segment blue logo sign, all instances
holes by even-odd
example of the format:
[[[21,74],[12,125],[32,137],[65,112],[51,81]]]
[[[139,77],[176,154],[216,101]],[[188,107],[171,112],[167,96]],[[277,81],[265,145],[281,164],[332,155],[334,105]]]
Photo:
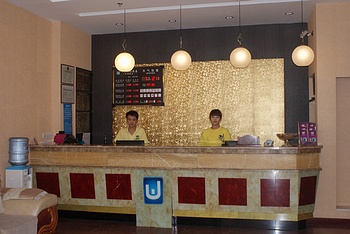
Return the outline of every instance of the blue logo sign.
[[[163,202],[163,178],[159,177],[145,177],[143,182],[144,192],[144,198],[145,204],[162,204]]]

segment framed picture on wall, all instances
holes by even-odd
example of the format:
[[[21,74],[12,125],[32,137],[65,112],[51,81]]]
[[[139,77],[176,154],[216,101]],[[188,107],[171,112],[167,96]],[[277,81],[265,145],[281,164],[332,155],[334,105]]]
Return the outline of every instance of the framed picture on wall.
[[[315,101],[316,86],[315,83],[315,73],[310,77],[309,78],[309,102]]]
[[[69,84],[73,85],[74,83],[74,66],[64,65],[66,64],[61,64],[61,83],[65,84]]]
[[[72,104],[74,103],[74,86],[72,85],[61,84],[61,103]]]

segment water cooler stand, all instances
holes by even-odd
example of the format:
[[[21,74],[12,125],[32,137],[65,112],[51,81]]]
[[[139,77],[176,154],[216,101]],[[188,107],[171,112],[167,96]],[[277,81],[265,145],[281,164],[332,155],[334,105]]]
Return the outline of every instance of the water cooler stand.
[[[6,187],[11,188],[32,188],[32,166],[25,165],[22,165],[18,166],[10,166],[6,167]]]

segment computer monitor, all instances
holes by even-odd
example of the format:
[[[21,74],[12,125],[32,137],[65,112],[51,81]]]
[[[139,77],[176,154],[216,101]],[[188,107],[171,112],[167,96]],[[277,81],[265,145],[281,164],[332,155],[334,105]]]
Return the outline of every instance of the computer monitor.
[[[144,140],[116,140],[116,146],[144,146]]]

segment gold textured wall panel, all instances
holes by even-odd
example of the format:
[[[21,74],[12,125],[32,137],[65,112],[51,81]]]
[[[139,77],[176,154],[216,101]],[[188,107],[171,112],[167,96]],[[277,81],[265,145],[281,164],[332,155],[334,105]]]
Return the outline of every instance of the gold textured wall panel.
[[[125,112],[133,109],[139,112],[139,121],[138,125],[144,127],[148,136],[151,145],[164,146],[193,146],[198,145],[200,134],[206,128],[210,127],[209,112],[213,109],[220,109],[223,114],[221,126],[228,128],[231,133],[233,139],[248,134],[259,136],[261,145],[267,139],[273,139],[278,144],[282,142],[276,138],[276,133],[284,132],[284,59],[257,59],[252,61],[247,69],[236,69],[227,61],[193,62],[190,68],[186,71],[175,71],[169,63],[161,64],[143,64],[138,66],[164,65],[163,79],[164,83],[164,100],[165,106],[114,106],[113,111],[113,133],[114,137],[121,128],[126,126]]]

